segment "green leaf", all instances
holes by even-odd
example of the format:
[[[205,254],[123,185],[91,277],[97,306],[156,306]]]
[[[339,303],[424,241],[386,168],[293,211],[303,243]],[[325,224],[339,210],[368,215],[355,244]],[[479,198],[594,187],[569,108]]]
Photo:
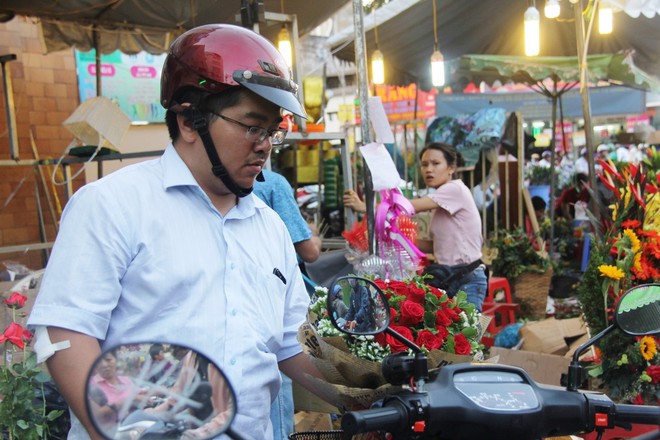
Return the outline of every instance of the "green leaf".
[[[467,327],[462,329],[461,333],[468,338],[475,338],[477,335],[478,334],[477,330],[473,327]]]

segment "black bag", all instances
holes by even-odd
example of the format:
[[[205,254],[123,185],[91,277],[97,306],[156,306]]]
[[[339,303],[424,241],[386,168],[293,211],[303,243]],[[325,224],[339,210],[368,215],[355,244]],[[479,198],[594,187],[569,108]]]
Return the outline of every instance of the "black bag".
[[[423,275],[431,275],[432,278],[425,278],[426,284],[444,290],[450,298],[454,297],[463,283],[461,282],[465,275],[469,274],[483,263],[480,259],[468,264],[461,264],[452,266],[434,263],[430,264],[424,268]]]

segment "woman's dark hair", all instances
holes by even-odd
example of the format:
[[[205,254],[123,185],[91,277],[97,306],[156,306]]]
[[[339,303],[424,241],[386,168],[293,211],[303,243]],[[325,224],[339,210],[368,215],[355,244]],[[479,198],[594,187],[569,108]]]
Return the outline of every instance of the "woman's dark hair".
[[[185,103],[189,103],[201,112],[206,115],[209,123],[218,117],[211,112],[220,113],[225,109],[237,105],[243,97],[247,89],[237,86],[231,87],[216,94],[211,94],[192,87],[186,88],[181,91],[176,98],[176,102]],[[173,142],[177,140],[180,134],[177,122],[177,112],[168,109],[165,116],[165,120],[169,135]]]
[[[428,144],[420,151],[419,158],[421,160],[425,152],[429,150],[436,150],[442,152],[443,155],[449,167],[450,166],[455,165],[459,167],[464,165],[464,161],[462,155],[451,145],[445,143],[437,142],[433,142]]]

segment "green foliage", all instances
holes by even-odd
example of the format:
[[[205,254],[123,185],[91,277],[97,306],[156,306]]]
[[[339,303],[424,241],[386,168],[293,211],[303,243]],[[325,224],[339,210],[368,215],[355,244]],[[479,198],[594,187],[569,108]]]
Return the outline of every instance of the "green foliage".
[[[551,177],[553,174],[553,167],[533,166],[529,166],[525,171],[525,179],[529,181],[529,185],[551,185]],[[554,172],[555,182],[555,186],[559,185],[558,184],[558,180],[559,172],[555,167]]]
[[[543,256],[534,249],[530,240],[523,230],[519,228],[514,230],[504,230],[498,231],[498,238],[490,238],[489,246],[498,250],[497,256],[492,263],[492,267],[493,275],[507,278],[511,281],[516,279],[522,272],[527,271],[545,272],[548,268],[550,264],[549,259]]]
[[[12,321],[0,336],[0,354],[4,363],[0,365],[0,438],[11,440],[29,440],[48,439],[50,434],[49,424],[63,414],[62,410],[47,411],[44,395],[44,384],[49,380],[49,376],[37,365],[35,353],[27,349],[33,336],[31,332],[25,330],[19,321],[25,318],[26,314],[17,310],[23,308],[28,297],[17,292],[13,292],[10,297],[2,301],[11,311]]]
[[[25,352],[25,361],[9,366],[0,367],[0,393],[3,397],[0,403],[0,432],[5,433],[10,440],[33,440],[47,438],[49,430],[48,423],[54,420],[64,413],[60,410],[47,412],[45,402],[35,399],[35,393],[43,394],[43,384],[49,380],[49,376],[36,365],[36,355],[32,352]]]
[[[606,257],[607,253],[602,249],[597,248],[597,244],[592,241],[592,249],[587,268],[583,275],[582,279],[576,290],[580,302],[583,306],[584,319],[591,330],[592,334],[597,334],[609,325],[607,321],[605,322],[602,305],[602,291],[600,287],[603,279],[597,267],[607,263]],[[585,308],[584,305],[591,305]]]

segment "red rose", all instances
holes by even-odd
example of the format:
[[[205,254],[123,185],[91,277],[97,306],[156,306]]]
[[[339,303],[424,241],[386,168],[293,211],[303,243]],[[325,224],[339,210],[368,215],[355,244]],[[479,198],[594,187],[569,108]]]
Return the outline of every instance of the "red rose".
[[[402,295],[407,297],[409,293],[409,287],[408,283],[402,281],[394,280],[390,280],[388,283],[388,289],[391,289],[394,293],[398,295]]]
[[[28,298],[24,295],[21,294],[17,292],[13,292],[10,297],[4,300],[5,303],[10,307],[14,309],[19,309],[25,306],[25,304]]]
[[[442,341],[443,344],[445,340],[446,340],[449,335],[449,330],[443,326],[436,326],[437,335]]]
[[[428,350],[432,350],[441,348],[443,341],[438,335],[434,335],[430,330],[424,329],[419,331],[417,335],[416,344],[421,347],[422,346],[426,347]]]
[[[390,320],[394,322],[398,315],[398,313],[395,308],[391,307],[390,308]]]
[[[426,291],[422,288],[412,285],[409,289],[409,294],[408,299],[409,299],[415,302],[423,305],[425,300]]]
[[[372,281],[382,290],[385,290],[387,287],[387,283],[383,280],[379,278]]]
[[[0,344],[8,341],[12,343],[22,350],[25,346],[25,342],[29,342],[32,338],[32,334],[30,331],[26,330],[20,325],[15,322],[12,322],[0,337]]]
[[[647,366],[646,372],[651,378],[652,379],[652,383],[655,384],[660,383],[660,365],[652,365],[648,367]]]
[[[389,345],[392,353],[407,351],[408,347],[393,337],[387,332],[385,332],[375,335],[375,341],[382,346]],[[391,325],[388,327],[400,334],[404,337],[409,340],[415,340],[410,329],[406,327],[397,325]]]
[[[454,336],[455,348],[455,354],[464,355],[469,355],[471,351],[471,346],[469,342],[466,337],[462,334],[458,334]]]
[[[447,327],[451,325],[452,321],[452,320],[448,315],[443,309],[441,309],[436,312],[436,326],[438,326]]]
[[[401,325],[408,326],[413,326],[422,322],[424,318],[424,313],[425,311],[423,306],[413,301],[409,300],[405,300],[401,305],[401,316],[399,321]]]
[[[454,322],[456,322],[460,320],[460,316],[459,315],[460,311],[461,310],[456,307],[447,307],[443,309],[448,317],[449,318]]]
[[[443,291],[435,287],[431,286],[426,286],[429,288],[429,292],[434,295],[439,299],[443,297],[446,293]]]
[[[642,394],[637,394],[632,403],[635,405],[644,405],[645,403]]]

